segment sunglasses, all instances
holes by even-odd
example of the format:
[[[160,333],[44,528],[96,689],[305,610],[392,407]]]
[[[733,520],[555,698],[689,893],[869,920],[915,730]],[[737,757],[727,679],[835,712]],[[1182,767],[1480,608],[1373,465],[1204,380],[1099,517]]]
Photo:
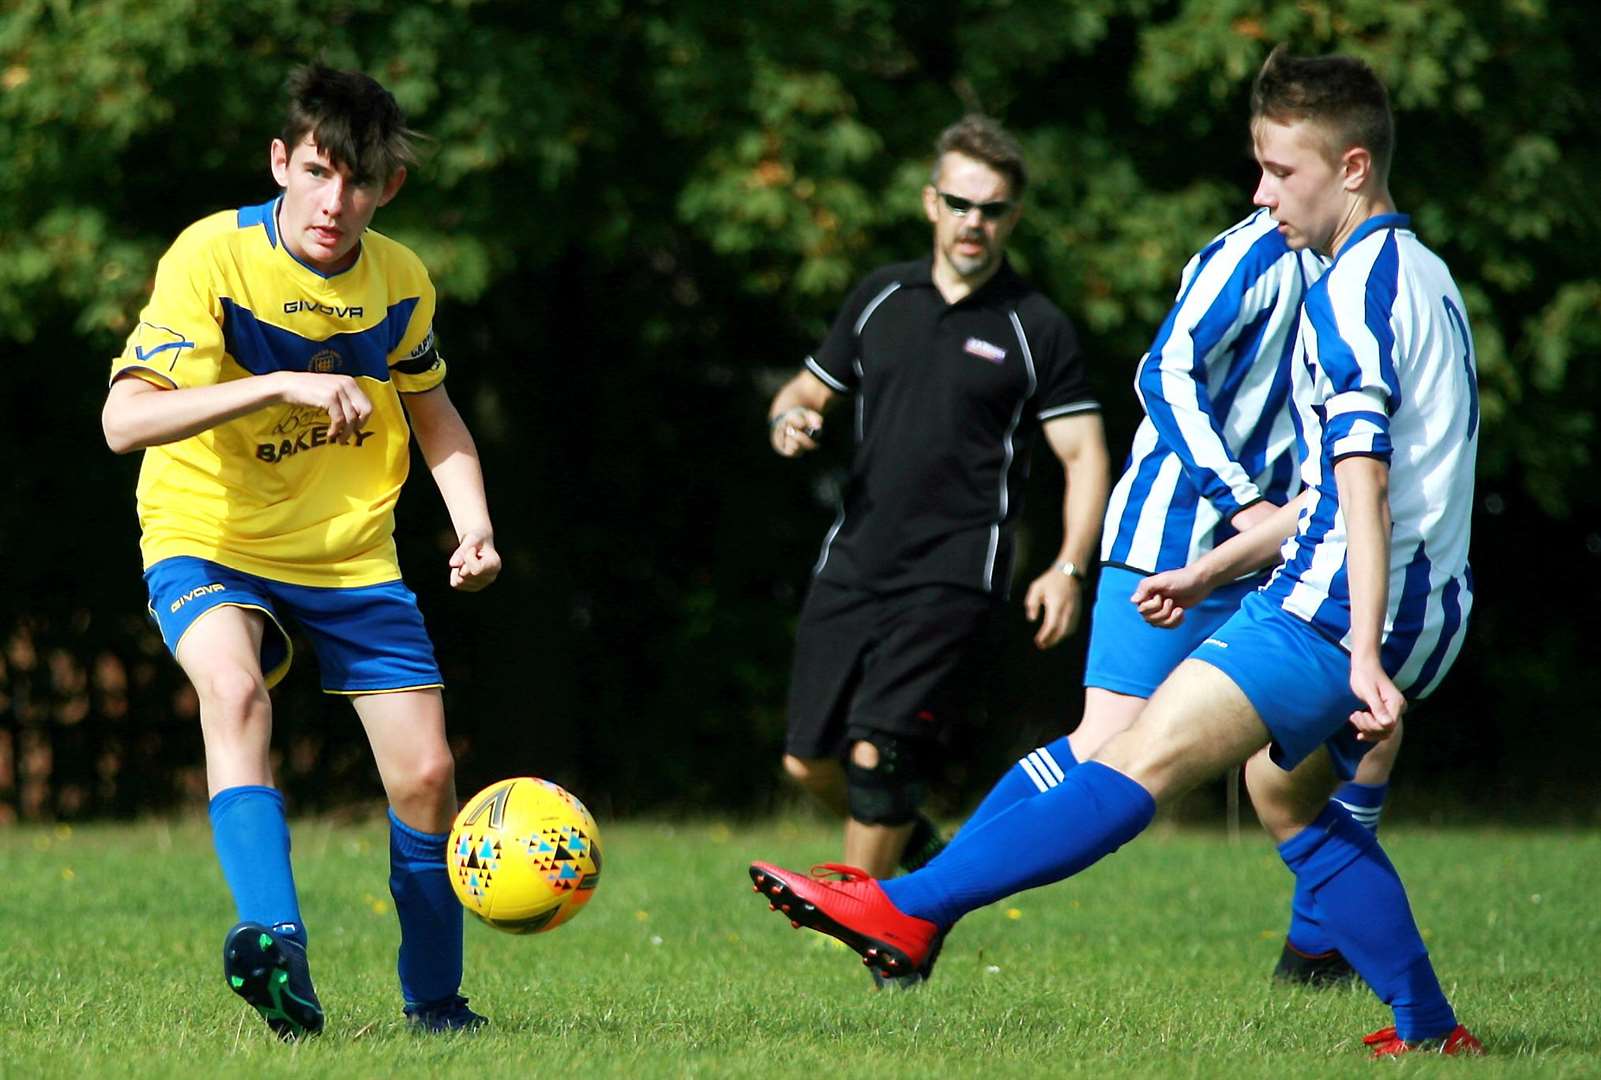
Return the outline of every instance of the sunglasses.
[[[1011,200],[998,200],[981,203],[945,192],[939,191],[938,196],[953,216],[963,217],[976,209],[985,219],[993,221],[1003,217],[1010,213],[1016,204]]]

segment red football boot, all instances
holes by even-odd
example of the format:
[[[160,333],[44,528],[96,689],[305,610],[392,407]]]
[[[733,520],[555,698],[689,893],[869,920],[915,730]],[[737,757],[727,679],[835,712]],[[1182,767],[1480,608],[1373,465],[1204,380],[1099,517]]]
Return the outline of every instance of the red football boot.
[[[886,976],[926,973],[931,966],[941,932],[937,924],[905,914],[894,906],[876,881],[858,868],[829,863],[814,867],[809,877],[765,862],[756,862],[749,869],[756,891],[767,897],[771,908],[785,914],[795,927],[805,926],[836,938],[862,955],[864,964]],[[829,880],[826,875],[837,875],[842,880]]]
[[[1416,1052],[1438,1053],[1448,1055],[1481,1055],[1485,1052],[1482,1043],[1462,1025],[1458,1025],[1444,1037],[1409,1041],[1400,1039],[1394,1026],[1383,1028],[1363,1038],[1364,1044],[1373,1048],[1372,1058],[1388,1058]]]

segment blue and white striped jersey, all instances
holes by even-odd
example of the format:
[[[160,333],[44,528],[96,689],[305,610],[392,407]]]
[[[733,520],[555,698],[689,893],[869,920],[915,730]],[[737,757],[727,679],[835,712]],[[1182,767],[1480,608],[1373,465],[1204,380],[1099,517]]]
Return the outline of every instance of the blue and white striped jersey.
[[[1149,574],[1182,567],[1236,533],[1228,519],[1240,509],[1264,498],[1281,505],[1299,489],[1293,455],[1295,432],[1289,402],[1289,368],[1302,296],[1327,265],[1316,253],[1291,251],[1264,208],[1217,236],[1185,265],[1177,300],[1138,367],[1134,386],[1147,415],[1137,431],[1125,469],[1110,498],[1102,539],[1101,562]]]
[[[1186,264],[1175,304],[1135,372],[1134,389],[1146,411],[1125,466],[1106,507],[1106,525],[1101,536],[1101,562],[1147,573],[1178,569],[1234,535],[1228,518],[1261,499],[1285,503],[1298,489],[1294,458],[1295,428],[1289,409],[1289,363],[1303,293],[1322,273],[1323,263],[1315,253],[1291,251],[1266,210],[1259,210],[1216,237]]]
[[[1265,596],[1348,649],[1351,638],[1345,520],[1339,508],[1334,466],[1343,456],[1366,455],[1388,461],[1391,532],[1389,602],[1381,654],[1385,669],[1403,692],[1421,697],[1436,687],[1460,649],[1473,596],[1468,554],[1479,414],[1473,347],[1463,301],[1446,265],[1416,238],[1405,215],[1387,213],[1364,222],[1342,248],[1327,274],[1307,292],[1295,360],[1293,393],[1300,430],[1303,481],[1309,492],[1295,534],[1282,547],[1284,561],[1264,588]]]

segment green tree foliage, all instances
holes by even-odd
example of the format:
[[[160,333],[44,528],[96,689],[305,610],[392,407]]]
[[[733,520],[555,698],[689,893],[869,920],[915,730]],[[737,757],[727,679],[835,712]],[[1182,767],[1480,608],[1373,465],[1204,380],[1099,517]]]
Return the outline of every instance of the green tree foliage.
[[[1247,206],[1251,176],[1242,110],[1249,79],[1274,41],[1308,52],[1344,49],[1371,61],[1391,85],[1400,123],[1397,198],[1453,264],[1472,296],[1494,475],[1516,470],[1552,513],[1564,513],[1573,469],[1588,466],[1589,398],[1568,392],[1585,379],[1569,365],[1601,331],[1593,257],[1601,214],[1588,192],[1597,154],[1590,144],[1601,103],[1582,72],[1598,30],[1570,5],[1371,0],[1340,4],[953,1],[918,6],[857,0],[810,4],[584,4],[526,13],[501,4],[340,2],[316,17],[283,0],[220,5],[194,0],[18,1],[0,23],[0,203],[0,315],[7,338],[28,342],[46,316],[66,314],[84,341],[105,350],[126,331],[163,243],[202,208],[265,191],[260,159],[286,66],[311,55],[366,67],[385,79],[435,140],[426,171],[384,224],[423,251],[448,297],[472,303],[516,271],[550,267],[575,248],[587,259],[626,265],[648,247],[694,244],[731,263],[752,293],[777,296],[810,332],[865,264],[902,254],[920,237],[917,200],[932,132],[967,107],[1002,114],[1028,141],[1037,179],[1018,255],[1109,351],[1136,356],[1188,250]],[[1553,427],[1566,437],[1568,454],[1541,451]]]
[[[1255,179],[1245,124],[1249,80],[1274,42],[1302,52],[1349,51],[1372,62],[1391,87],[1400,131],[1393,190],[1423,237],[1451,263],[1471,307],[1483,393],[1482,487],[1514,526],[1482,521],[1480,557],[1512,557],[1537,529],[1555,557],[1595,567],[1594,435],[1601,333],[1601,210],[1592,196],[1601,101],[1584,69],[1601,50],[1601,30],[1581,7],[1540,0],[1365,0],[1264,3],[1251,0],[820,0],[809,4],[636,0],[529,6],[474,0],[340,0],[311,8],[281,0],[9,0],[0,18],[0,331],[12,364],[4,417],[18,455],[0,533],[8,558],[0,631],[22,619],[70,628],[89,612],[138,610],[129,461],[109,466],[94,425],[107,360],[133,322],[164,244],[202,213],[270,196],[265,157],[287,68],[312,56],[369,70],[392,88],[430,139],[426,161],[377,225],[420,251],[439,282],[452,383],[482,441],[511,572],[492,594],[470,600],[443,595],[429,564],[443,521],[426,491],[402,505],[409,570],[438,621],[477,629],[440,647],[475,744],[503,763],[540,733],[529,769],[568,766],[598,778],[620,803],[739,798],[776,747],[792,612],[827,512],[817,505],[846,448],[799,467],[773,460],[762,444],[762,402],[814,341],[850,283],[873,265],[927,249],[918,198],[936,131],[970,108],[998,114],[1025,140],[1034,177],[1014,257],[1082,326],[1119,452],[1138,414],[1126,383],[1193,249],[1246,211]],[[1058,725],[1074,690],[1059,663],[1016,669],[1045,687],[1019,706]],[[48,536],[52,568],[22,555]],[[661,769],[700,748],[711,765]]]

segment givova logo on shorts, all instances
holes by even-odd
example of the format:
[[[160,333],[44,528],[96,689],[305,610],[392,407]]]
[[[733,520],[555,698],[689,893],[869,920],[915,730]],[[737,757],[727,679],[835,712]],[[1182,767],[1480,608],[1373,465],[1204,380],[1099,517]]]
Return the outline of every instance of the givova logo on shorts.
[[[226,590],[226,585],[219,583],[212,583],[197,587],[181,595],[170,606],[170,612],[175,614],[180,608],[192,599]]]

